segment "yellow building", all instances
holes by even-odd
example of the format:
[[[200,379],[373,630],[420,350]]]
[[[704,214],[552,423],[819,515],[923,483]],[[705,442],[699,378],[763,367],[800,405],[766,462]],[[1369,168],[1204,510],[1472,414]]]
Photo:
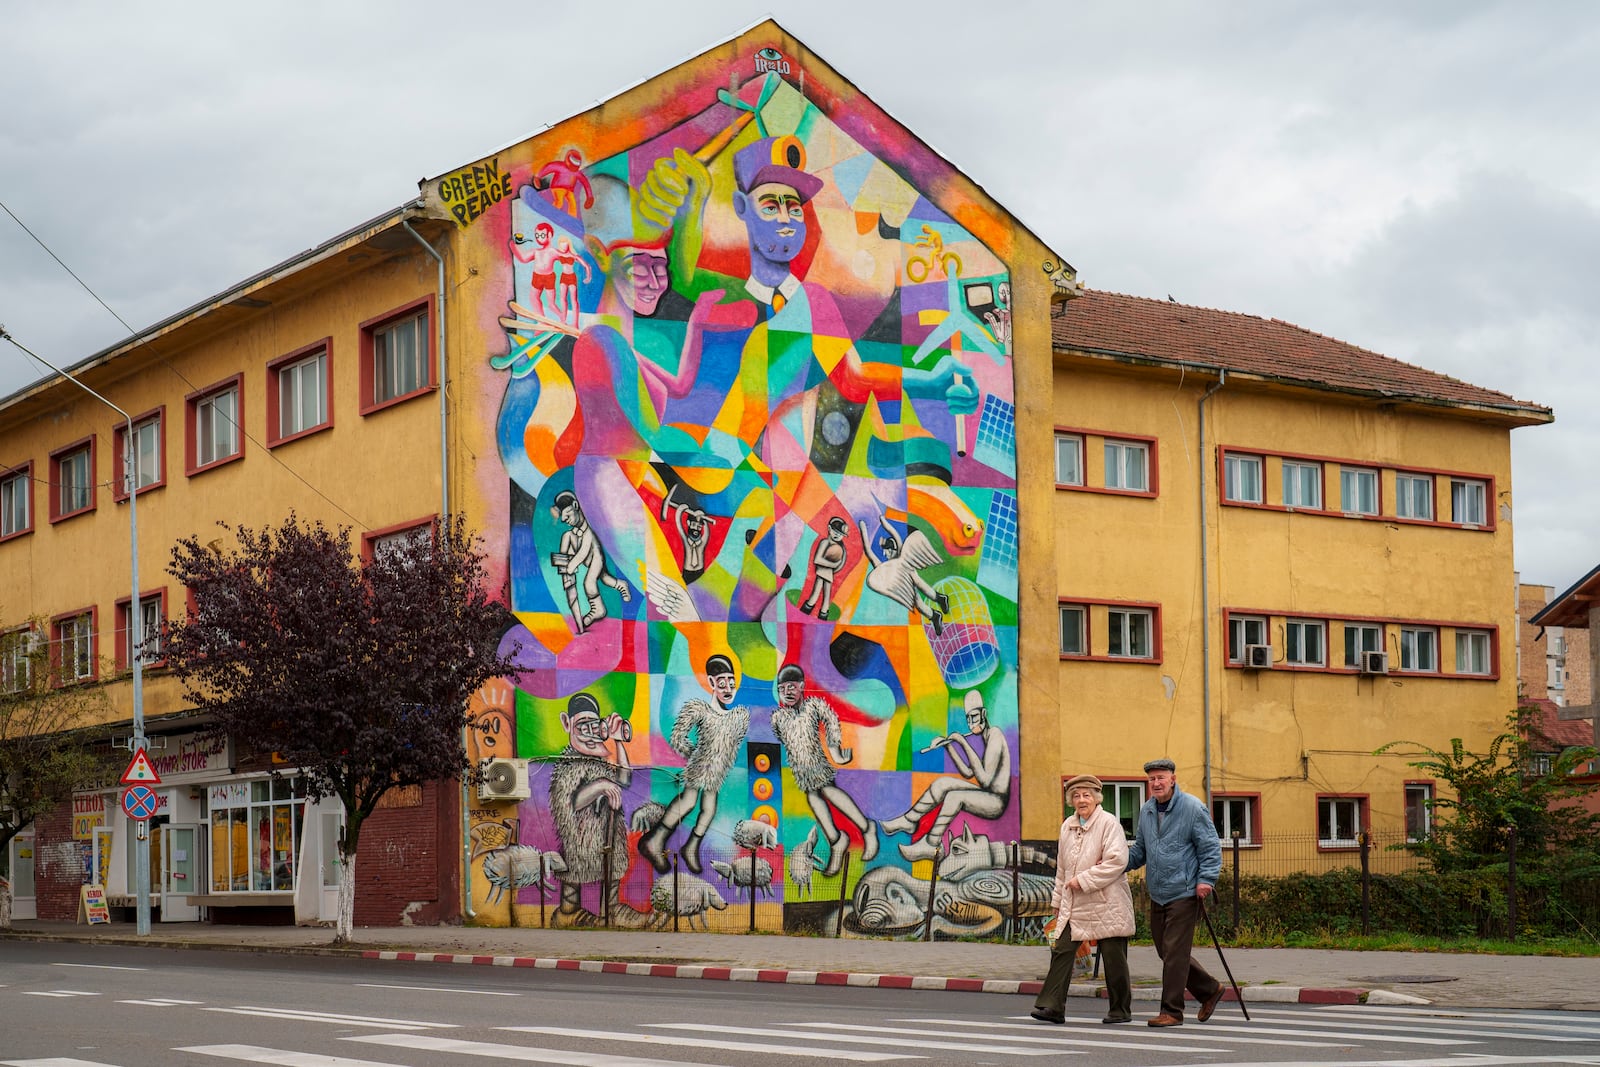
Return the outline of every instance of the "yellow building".
[[[1386,740],[1487,736],[1515,694],[1498,637],[1511,626],[1508,431],[1550,413],[1275,323],[1100,294],[1081,297],[1072,269],[976,185],[770,21],[531,138],[422,182],[420,197],[72,367],[84,387],[55,378],[0,400],[0,636],[14,649],[39,617],[68,681],[113,672],[110,733],[125,735],[133,713],[128,631],[154,637],[187,603],[164,573],[172,542],[224,522],[259,528],[294,513],[355,531],[365,551],[443,513],[462,513],[485,538],[494,582],[514,612],[518,673],[481,691],[467,751],[493,772],[480,787],[441,783],[395,796],[363,829],[355,921],[591,924],[811,930],[980,936],[1000,931],[1012,912],[989,896],[1020,840],[1054,843],[1063,776],[1090,769],[1111,781],[1110,802],[1131,814],[1144,759],[1166,753],[1250,841],[1325,827],[1335,850],[1368,825],[1398,825],[1418,798],[1399,759],[1370,756]],[[322,919],[334,906],[337,803],[309,801],[295,776],[203,740],[154,644],[145,647],[144,713],[162,780],[153,876],[162,919],[226,918],[245,906]],[[83,871],[102,870],[114,901],[129,896],[129,829],[114,789],[89,788],[28,835],[30,852],[76,842],[86,863],[55,865],[18,913],[70,917]],[[140,610],[131,612],[130,518],[119,461],[128,418],[137,455]],[[1024,932],[1048,912],[1049,871],[1020,872]]]
[[[843,919],[863,932],[889,932],[926,921],[914,899],[941,858],[949,887],[1003,864],[1008,841],[1054,834],[1056,753],[1020,740],[1056,718],[1051,629],[1020,624],[1051,616],[1049,585],[1019,578],[1051,568],[1049,470],[1026,458],[1048,454],[1048,309],[1077,290],[1071,269],[975,185],[774,24],[766,23],[532,138],[423,182],[420,198],[71,367],[109,406],[64,379],[40,383],[0,402],[0,469],[8,508],[0,555],[8,648],[22,647],[24,620],[40,617],[68,682],[114,672],[112,733],[125,735],[132,712],[127,631],[153,635],[187,603],[163,572],[173,540],[225,522],[259,528],[289,513],[353,528],[365,547],[447,511],[468,515],[517,619],[520,672],[483,690],[468,751],[495,771],[480,789],[441,785],[402,797],[363,830],[356,921],[593,922],[805,928]],[[153,879],[163,920],[263,907],[327,916],[338,809],[201,739],[156,648],[147,645],[143,709],[162,779]],[[71,836],[117,902],[129,897],[129,827],[113,789],[84,789],[69,812],[29,833],[41,853]],[[129,507],[120,497],[121,412],[131,416],[138,472],[139,609],[130,612]],[[75,910],[77,870],[41,876],[33,906],[48,918]],[[1000,919],[964,906],[935,919],[941,933],[986,932]]]
[[[1109,782],[1108,801],[1129,819],[1143,796],[1141,764],[1161,754],[1177,761],[1181,788],[1209,798],[1222,837],[1240,834],[1247,864],[1278,871],[1344,863],[1364,830],[1379,844],[1401,842],[1427,828],[1427,802],[1440,786],[1408,767],[1405,747],[1377,757],[1374,750],[1395,740],[1446,748],[1453,736],[1481,749],[1517,703],[1510,430],[1551,421],[1551,411],[1274,320],[1093,291],[1066,305],[1054,322],[1056,453],[1056,572],[1060,609],[1061,775],[1093,771]]]

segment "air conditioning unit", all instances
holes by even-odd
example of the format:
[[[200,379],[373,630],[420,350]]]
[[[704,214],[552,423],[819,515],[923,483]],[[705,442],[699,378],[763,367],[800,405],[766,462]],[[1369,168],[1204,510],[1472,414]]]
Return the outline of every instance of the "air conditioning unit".
[[[1389,673],[1388,653],[1381,651],[1362,651],[1360,673],[1367,675],[1385,675]]]
[[[1243,665],[1246,669],[1257,670],[1271,669],[1273,662],[1272,647],[1268,645],[1246,645],[1244,649],[1244,656]]]
[[[529,779],[529,760],[512,758],[494,758],[481,761],[480,767],[482,778],[478,786],[478,800],[483,801],[500,801],[526,799],[531,795]]]

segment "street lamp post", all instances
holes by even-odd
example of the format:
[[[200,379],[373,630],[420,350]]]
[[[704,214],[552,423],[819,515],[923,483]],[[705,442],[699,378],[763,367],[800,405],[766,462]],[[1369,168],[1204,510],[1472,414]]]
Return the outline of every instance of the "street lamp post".
[[[128,494],[131,552],[131,597],[128,630],[129,634],[133,700],[133,732],[131,746],[135,752],[146,747],[143,706],[142,654],[131,638],[140,622],[139,545],[137,514],[138,474],[134,459],[134,427],[129,414],[72,375],[52,364],[21,344],[0,325],[0,339],[6,340],[36,361],[77,386],[118,413],[126,422],[124,449],[124,483]],[[150,856],[148,835],[135,834],[136,926],[138,936],[150,934]]]

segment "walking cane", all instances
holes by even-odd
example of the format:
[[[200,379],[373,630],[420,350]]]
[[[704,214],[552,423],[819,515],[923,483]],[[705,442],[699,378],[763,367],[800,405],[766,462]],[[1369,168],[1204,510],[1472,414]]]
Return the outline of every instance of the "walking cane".
[[[1209,904],[1210,896],[1201,902],[1201,912],[1217,953],[1246,1020],[1250,1020],[1248,1009],[1242,996],[1242,992],[1227,963],[1209,915]]]

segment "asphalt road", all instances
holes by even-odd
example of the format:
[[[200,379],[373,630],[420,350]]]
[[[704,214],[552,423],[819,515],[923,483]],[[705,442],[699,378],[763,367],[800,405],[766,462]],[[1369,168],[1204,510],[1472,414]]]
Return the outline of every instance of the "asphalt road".
[[[1104,1002],[1073,997],[1063,1027],[1032,1022],[1024,997],[848,987],[696,982],[628,976],[486,967],[463,970],[382,961],[80,944],[7,942],[0,954],[0,1063],[8,1067],[215,1067],[232,1062],[307,1067],[440,1067],[485,1062],[660,1067],[670,1064],[777,1065],[895,1062],[931,1066],[1048,1064],[1069,1056],[1099,1066],[1342,1064],[1485,1067],[1501,1064],[1586,1064],[1600,1066],[1600,1013],[1259,1005],[1249,1021],[1228,1004],[1208,1023],[1157,1031],[1143,1025],[1101,1026]]]

